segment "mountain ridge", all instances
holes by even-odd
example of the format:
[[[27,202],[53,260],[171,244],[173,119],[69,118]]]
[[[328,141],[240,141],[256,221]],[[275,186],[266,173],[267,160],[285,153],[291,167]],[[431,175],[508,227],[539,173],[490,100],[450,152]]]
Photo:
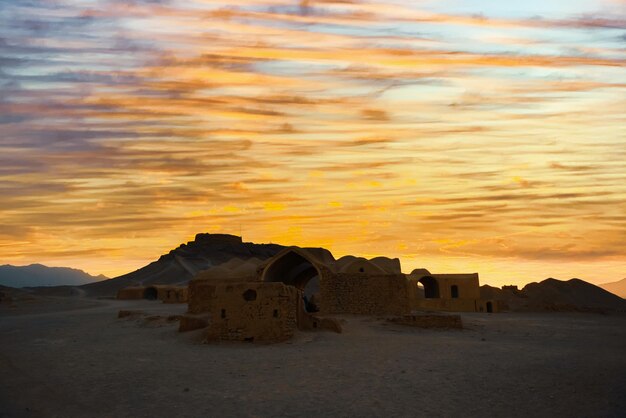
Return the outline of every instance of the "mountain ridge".
[[[94,276],[82,270],[69,267],[52,267],[37,263],[32,264],[23,266],[16,266],[8,264],[0,265],[0,285],[14,288],[37,287],[70,286],[79,286],[99,281],[109,279],[103,275]]]

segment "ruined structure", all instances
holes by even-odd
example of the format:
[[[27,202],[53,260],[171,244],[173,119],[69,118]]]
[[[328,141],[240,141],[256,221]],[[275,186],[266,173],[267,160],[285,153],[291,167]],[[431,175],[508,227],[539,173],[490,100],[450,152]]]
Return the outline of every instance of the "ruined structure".
[[[424,269],[416,269],[406,277],[411,284],[412,292],[417,291],[417,295],[412,304],[413,310],[432,311],[475,312],[495,312],[497,306],[491,301],[481,300],[480,295],[479,277],[477,273],[467,274],[432,274]]]
[[[136,300],[140,299],[153,300],[159,300],[165,303],[187,303],[188,299],[188,286],[155,285],[149,286],[139,286],[127,287],[119,290],[117,294],[117,299],[124,300]]]
[[[298,309],[300,297],[299,293],[294,287],[278,283],[245,282],[233,284],[217,284],[200,286],[207,294],[203,305],[192,308],[197,312],[206,310],[210,315],[210,319],[207,334],[208,340],[269,341],[282,341],[291,338],[297,328]],[[194,304],[190,303],[190,311]]]
[[[265,282],[279,281],[296,287],[304,293],[304,299],[311,309],[326,314],[406,315],[418,311],[494,312],[497,306],[491,301],[480,300],[480,292],[478,274],[431,274],[427,269],[416,269],[409,275],[402,274],[399,260],[379,257],[370,260],[349,256],[335,260],[328,251],[321,249],[306,249],[295,247],[289,247],[280,252],[259,267],[259,280]]]
[[[461,326],[447,317],[416,315],[422,311],[493,312],[497,310],[496,303],[480,299],[478,274],[431,274],[427,269],[417,269],[408,275],[402,274],[399,260],[382,257],[370,259],[348,256],[335,260],[329,251],[319,248],[287,247],[263,262],[259,260],[242,267],[234,261],[200,273],[189,284],[188,314],[181,322],[180,331],[205,328],[207,340],[270,341],[283,341],[292,337],[296,330],[325,329],[341,332],[340,324],[327,315],[354,314],[395,316],[398,323],[415,324],[439,324],[452,327]]]
[[[274,342],[287,340],[293,336],[296,330],[325,329],[341,333],[341,327],[337,322],[329,318],[320,318],[306,311],[301,289],[294,286],[279,282],[237,282],[206,279],[198,279],[191,282],[189,288],[189,305],[188,314],[181,322],[179,330],[183,331],[206,327],[206,340],[211,341],[215,340],[238,341]]]

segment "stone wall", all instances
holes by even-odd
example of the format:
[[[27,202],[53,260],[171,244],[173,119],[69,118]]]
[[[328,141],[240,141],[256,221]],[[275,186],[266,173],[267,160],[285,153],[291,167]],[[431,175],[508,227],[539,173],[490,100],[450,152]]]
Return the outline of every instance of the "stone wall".
[[[320,311],[324,314],[355,314],[378,315],[401,315],[410,313],[408,290],[409,284],[404,274],[369,275],[362,274],[339,273],[330,277],[324,277],[320,282]]]

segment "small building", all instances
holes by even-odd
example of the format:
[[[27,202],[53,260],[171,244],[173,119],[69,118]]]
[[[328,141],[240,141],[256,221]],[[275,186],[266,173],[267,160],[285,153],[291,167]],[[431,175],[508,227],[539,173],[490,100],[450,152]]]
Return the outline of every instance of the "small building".
[[[485,301],[480,298],[480,289],[478,273],[464,274],[431,274],[427,269],[417,269],[407,276],[410,283],[412,304],[412,310],[433,311],[466,312],[497,312],[497,305],[492,301]]]
[[[141,299],[152,300],[159,300],[165,303],[187,303],[188,297],[188,291],[186,286],[154,285],[149,286],[133,286],[124,288],[119,290],[116,298],[120,300],[137,300]]]
[[[261,342],[278,342],[290,339],[297,330],[325,329],[341,333],[340,323],[328,318],[321,318],[306,312],[302,292],[296,287],[279,282],[220,282],[213,280],[195,279],[190,282],[188,319],[199,318],[208,314],[208,320],[201,324],[206,326],[206,341],[238,341]],[[185,323],[191,322],[185,319]]]

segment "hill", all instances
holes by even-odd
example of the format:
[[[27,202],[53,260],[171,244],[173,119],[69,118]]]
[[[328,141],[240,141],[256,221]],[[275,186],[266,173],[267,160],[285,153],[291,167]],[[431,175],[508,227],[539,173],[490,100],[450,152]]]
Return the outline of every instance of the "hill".
[[[285,247],[275,244],[259,244],[243,242],[241,237],[232,235],[200,233],[196,235],[194,240],[181,245],[148,265],[130,273],[114,278],[100,282],[86,285],[82,287],[90,296],[113,296],[120,289],[128,286],[158,284],[185,284],[200,271],[225,263],[234,258],[245,261],[251,259],[264,260],[274,255]]]
[[[78,286],[107,279],[105,276],[93,276],[81,270],[63,267],[49,267],[39,264],[33,264],[26,266],[22,266],[4,265],[0,266],[0,285],[16,288],[48,286]]]
[[[622,280],[615,282],[601,284],[598,286],[622,298],[626,299],[626,278],[622,279]]]
[[[512,311],[593,311],[597,312],[612,311],[626,311],[626,300],[619,297],[597,286],[579,279],[563,281],[550,278],[543,281],[530,283],[520,290],[508,289],[501,289],[488,286],[481,286],[481,298],[504,300]]]

